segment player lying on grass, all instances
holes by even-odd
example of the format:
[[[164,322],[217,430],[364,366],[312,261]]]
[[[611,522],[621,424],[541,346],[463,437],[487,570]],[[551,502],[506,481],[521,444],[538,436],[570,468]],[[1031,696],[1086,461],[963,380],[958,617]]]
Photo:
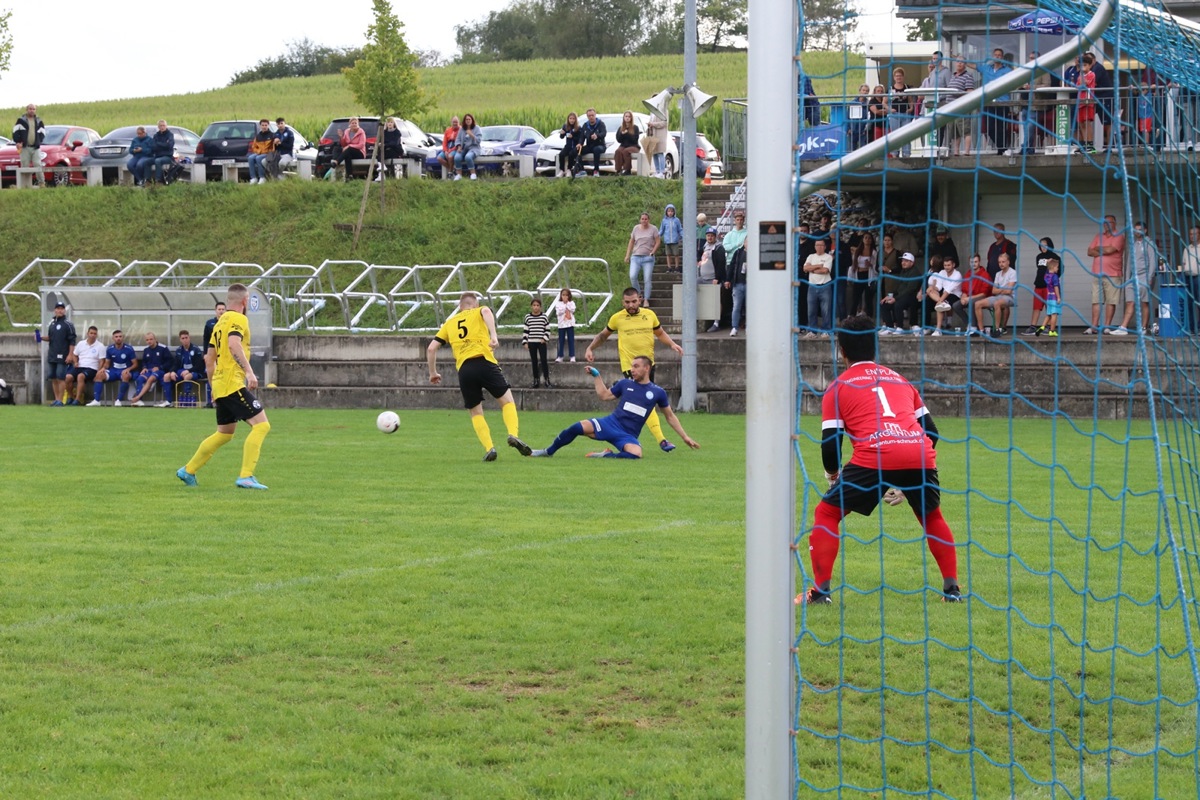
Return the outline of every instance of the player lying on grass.
[[[941,512],[935,448],[938,436],[936,425],[915,388],[903,376],[875,362],[877,338],[874,320],[858,315],[844,322],[836,336],[845,368],[827,390],[822,401],[822,460],[830,488],[815,508],[813,527],[809,535],[809,551],[815,586],[796,597],[796,603],[831,604],[830,582],[839,547],[839,524],[851,510],[869,517],[881,500],[893,506],[907,500],[924,531],[928,546],[943,576],[942,599],[946,602],[961,601],[953,535]],[[842,434],[849,435],[854,451],[848,464],[841,468]]]
[[[656,407],[661,408],[668,422],[690,448],[699,449],[700,445],[688,436],[669,404],[667,392],[650,381],[651,360],[645,356],[635,356],[630,365],[630,377],[619,380],[609,388],[602,381],[599,370],[588,366],[587,371],[594,379],[596,392],[602,400],[617,400],[617,408],[607,417],[581,420],[562,431],[548,448],[531,452],[532,457],[549,457],[581,435],[612,444],[619,449],[589,453],[587,457],[641,459],[642,451],[638,436],[648,416]]]

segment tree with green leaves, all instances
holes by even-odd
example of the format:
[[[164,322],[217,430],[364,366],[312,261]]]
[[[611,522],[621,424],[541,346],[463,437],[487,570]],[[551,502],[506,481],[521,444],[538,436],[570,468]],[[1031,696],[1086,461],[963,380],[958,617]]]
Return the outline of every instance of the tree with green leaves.
[[[937,18],[933,17],[926,17],[909,21],[904,24],[907,40],[911,42],[934,41],[938,40]]]
[[[336,74],[354,63],[361,55],[361,50],[356,48],[332,48],[316,44],[306,37],[299,41],[289,42],[287,52],[280,56],[261,60],[253,67],[236,73],[230,82],[230,86],[264,80],[291,77],[308,77],[313,75]]]
[[[802,50],[839,51],[845,49],[857,30],[858,20],[858,12],[854,0],[802,0],[802,9],[805,23],[803,33]]]
[[[382,119],[388,115],[411,116],[424,110],[430,104],[420,86],[415,56],[409,48],[403,34],[403,25],[393,11],[389,0],[373,0],[375,21],[367,30],[367,42],[362,49],[362,56],[354,65],[343,70],[352,95],[361,106],[374,112],[380,117],[381,125],[371,157],[373,163],[378,162],[383,142]],[[363,201],[354,235],[354,246],[357,246],[371,181],[364,186]],[[383,194],[381,190],[381,206],[383,202]]]
[[[10,57],[13,45],[12,37],[8,29],[8,25],[11,15],[11,11],[6,11],[0,13],[0,74],[8,70],[10,62]]]
[[[710,52],[716,52],[723,47],[728,47],[732,39],[746,37],[748,32],[747,15],[747,0],[703,0],[697,6],[698,26],[698,43],[709,47]]]

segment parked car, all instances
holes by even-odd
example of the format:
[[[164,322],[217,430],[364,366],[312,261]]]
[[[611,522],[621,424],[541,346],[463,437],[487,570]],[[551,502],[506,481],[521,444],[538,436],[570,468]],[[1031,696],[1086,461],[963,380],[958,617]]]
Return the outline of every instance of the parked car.
[[[119,180],[120,169],[128,160],[128,149],[138,126],[126,126],[114,130],[105,135],[89,148],[89,154],[82,159],[82,166],[103,166],[103,181],[105,185],[115,184]],[[175,136],[175,156],[177,160],[195,158],[200,137],[193,131],[177,126],[167,126]],[[155,124],[142,126],[151,137],[158,129]]]
[[[200,136],[193,162],[205,165],[207,181],[222,178],[222,167],[233,164],[246,165],[249,145],[258,130],[258,120],[232,120],[211,123]],[[294,135],[293,155],[299,160],[317,161],[316,149],[296,128],[291,128]],[[276,128],[275,122],[270,122],[270,129],[273,133]]]
[[[430,149],[440,145],[440,137],[435,137],[421,130],[416,124],[401,118],[397,118],[397,127],[401,133],[401,141],[405,151],[415,157],[422,158],[428,155]],[[318,173],[323,173],[330,165],[334,148],[341,134],[348,126],[350,117],[333,119],[318,141],[316,148],[316,168]],[[359,124],[366,134],[368,148],[374,148],[380,123],[379,117],[358,116]]]
[[[46,170],[44,181],[47,186],[69,184],[86,185],[86,174],[81,172],[55,173],[52,168],[59,166],[81,166],[83,157],[87,156],[89,147],[100,139],[100,135],[92,129],[79,126],[63,125],[51,125],[45,127],[45,136],[40,151],[41,161]],[[15,144],[9,143],[0,148],[0,186],[11,186],[16,184],[16,169],[19,165],[19,155]]]
[[[704,177],[709,167],[711,167],[710,177],[715,179],[723,177],[723,165],[719,151],[704,134],[697,132],[696,137],[697,171],[697,177]],[[682,131],[670,131],[671,136],[678,150],[682,153]]]
[[[561,127],[546,138],[541,149],[537,155],[535,169],[538,174],[554,175],[557,169],[557,159],[564,145]],[[607,132],[606,142],[608,146],[601,160],[601,172],[615,173],[614,161],[617,145],[615,134],[623,119],[623,113],[614,114],[597,114],[598,119],[604,122]],[[668,135],[665,154],[666,170],[666,177],[676,177],[679,160],[679,153],[675,142]],[[642,133],[646,132],[649,115],[641,112],[633,112],[634,121]],[[636,174],[639,159],[634,157],[633,168]],[[578,114],[581,124],[585,119],[585,114]]]
[[[12,141],[6,137],[0,135],[0,147],[2,147],[12,143]]]
[[[511,125],[480,126],[481,136],[481,155],[486,156],[519,155],[533,156],[536,160],[537,154],[545,140],[544,136],[534,128],[527,126]],[[441,166],[437,159],[437,147],[426,156],[425,172],[441,176]],[[501,172],[504,164],[482,164],[477,167],[477,171]]]

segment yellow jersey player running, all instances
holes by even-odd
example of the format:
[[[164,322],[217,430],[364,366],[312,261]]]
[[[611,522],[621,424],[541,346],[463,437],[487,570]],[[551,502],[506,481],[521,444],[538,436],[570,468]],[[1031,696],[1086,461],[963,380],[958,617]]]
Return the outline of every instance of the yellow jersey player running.
[[[478,296],[473,292],[465,292],[461,297],[457,310],[440,328],[426,350],[430,383],[440,385],[442,377],[436,367],[437,352],[443,344],[449,344],[455,357],[462,396],[476,434],[485,450],[484,462],[495,461],[497,457],[489,427],[483,415],[483,389],[487,391],[500,402],[503,419],[508,432],[507,443],[525,456],[531,455],[532,449],[519,439],[518,415],[510,387],[493,353],[499,343],[493,313],[489,308],[480,306]]]
[[[216,451],[232,439],[239,421],[246,421],[252,426],[244,445],[241,471],[235,485],[240,488],[263,490],[268,489],[253,477],[263,441],[270,430],[270,424],[260,402],[251,393],[258,385],[258,379],[249,362],[250,331],[246,314],[249,291],[244,284],[232,284],[228,290],[226,308],[214,328],[205,355],[206,372],[212,376],[212,390],[216,412],[217,430],[202,442],[191,460],[177,471],[177,477],[189,486],[197,485],[196,472],[206,464]]]
[[[684,350],[663,330],[656,314],[652,310],[640,308],[639,292],[630,286],[624,290],[622,300],[624,310],[612,315],[605,328],[594,338],[585,351],[585,359],[590,363],[595,361],[593,350],[607,340],[612,333],[618,333],[618,348],[621,369],[626,378],[632,378],[631,368],[634,357],[644,356],[650,360],[649,380],[654,383],[654,344],[656,339],[664,343],[681,356]],[[670,453],[676,446],[664,437],[659,416],[652,407],[645,423],[663,451]]]

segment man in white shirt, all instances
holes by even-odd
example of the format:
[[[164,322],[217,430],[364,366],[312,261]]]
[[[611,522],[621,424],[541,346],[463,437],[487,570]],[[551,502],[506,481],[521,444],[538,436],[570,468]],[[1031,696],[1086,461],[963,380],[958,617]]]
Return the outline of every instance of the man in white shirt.
[[[1194,334],[1200,332],[1200,324],[1198,324],[1198,312],[1200,312],[1200,226],[1194,226],[1189,229],[1189,243],[1185,248],[1180,266],[1181,276],[1185,287],[1186,295],[1184,303],[1186,314],[1186,320],[1181,326],[1189,333]]]
[[[927,283],[927,296],[934,304],[934,309],[936,313],[936,325],[931,335],[940,337],[943,324],[950,313],[954,304],[960,300],[962,276],[958,270],[955,257],[951,255],[942,256],[942,270],[931,275]],[[913,330],[917,333],[921,332],[920,326],[914,326]]]
[[[803,266],[809,284],[807,297],[809,330],[806,334],[806,338],[827,338],[832,325],[833,256],[826,252],[828,239],[815,239],[814,244],[815,252],[810,255]]]
[[[96,326],[90,326],[87,331],[86,339],[77,343],[73,351],[73,363],[67,371],[65,382],[65,394],[68,398],[66,405],[83,405],[84,390],[86,382],[94,379],[101,362],[105,356],[106,346],[98,341],[98,330]]]
[[[1015,293],[1017,285],[1017,272],[1012,267],[1008,253],[1003,253],[998,257],[1000,268],[995,277],[992,296],[981,299],[975,303],[976,327],[983,330],[984,311],[990,308],[994,310],[996,326],[991,332],[994,337],[1006,335],[1008,321],[1015,303]]]

